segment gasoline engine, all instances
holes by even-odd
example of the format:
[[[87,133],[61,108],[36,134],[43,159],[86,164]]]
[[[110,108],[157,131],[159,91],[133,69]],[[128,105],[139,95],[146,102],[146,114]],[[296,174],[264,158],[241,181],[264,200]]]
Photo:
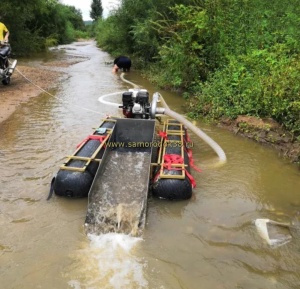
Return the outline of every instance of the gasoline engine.
[[[149,102],[149,94],[147,90],[143,89],[129,89],[129,91],[124,92],[122,95],[122,101],[123,105],[119,107],[123,109],[123,114],[126,118],[130,118],[149,119],[150,117],[150,110],[151,106]]]

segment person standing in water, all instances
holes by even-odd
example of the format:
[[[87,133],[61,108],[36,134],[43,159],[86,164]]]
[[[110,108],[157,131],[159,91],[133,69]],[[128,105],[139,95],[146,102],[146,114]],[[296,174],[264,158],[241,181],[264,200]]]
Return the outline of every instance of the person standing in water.
[[[131,61],[129,57],[125,56],[118,56],[114,61],[113,71],[114,73],[118,72],[119,69],[123,69],[124,72],[129,71],[130,71],[131,65]]]

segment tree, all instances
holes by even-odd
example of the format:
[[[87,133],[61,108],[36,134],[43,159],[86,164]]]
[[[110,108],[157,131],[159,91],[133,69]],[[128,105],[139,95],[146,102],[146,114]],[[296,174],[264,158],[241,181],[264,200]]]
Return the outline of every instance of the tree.
[[[102,18],[103,11],[102,4],[101,0],[93,0],[91,4],[90,18],[91,17],[95,22],[98,18]]]
[[[75,40],[78,34],[85,31],[85,27],[80,10],[78,10],[73,6],[62,5],[59,1],[61,0],[29,0],[25,2],[17,0],[1,0],[1,15],[5,24],[10,32],[10,44],[12,45],[14,55],[28,55],[38,51],[42,51],[46,48],[58,44],[64,44]]]

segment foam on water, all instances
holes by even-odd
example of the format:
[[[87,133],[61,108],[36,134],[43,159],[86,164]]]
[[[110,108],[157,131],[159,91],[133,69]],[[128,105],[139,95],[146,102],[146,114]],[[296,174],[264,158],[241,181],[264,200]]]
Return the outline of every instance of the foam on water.
[[[88,237],[90,241],[88,247],[80,252],[78,257],[80,265],[80,273],[77,273],[77,278],[69,281],[68,284],[71,288],[78,289],[92,289],[99,288],[108,289],[147,288],[148,283],[144,276],[143,269],[145,265],[141,259],[134,255],[134,250],[142,240],[142,238],[133,237],[125,234],[110,233],[99,235],[89,234]]]

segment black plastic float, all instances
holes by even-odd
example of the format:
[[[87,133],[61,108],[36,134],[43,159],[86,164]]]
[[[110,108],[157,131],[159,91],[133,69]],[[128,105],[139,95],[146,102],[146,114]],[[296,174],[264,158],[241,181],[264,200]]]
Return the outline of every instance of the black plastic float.
[[[112,130],[115,124],[116,119],[110,119],[106,118],[100,125],[94,132],[94,133],[86,138],[78,145],[76,150],[73,155],[69,156],[64,164],[60,168],[56,176],[52,179],[50,192],[48,199],[50,198],[53,192],[59,196],[73,198],[78,198],[87,197],[91,186],[105,150],[105,145],[109,138]]]
[[[192,190],[195,185],[195,181],[190,172],[189,144],[186,130],[182,124],[175,120],[169,120],[166,121],[160,136],[159,152],[152,182],[152,194],[157,197],[164,199],[175,200],[180,200],[189,199],[192,195]]]

